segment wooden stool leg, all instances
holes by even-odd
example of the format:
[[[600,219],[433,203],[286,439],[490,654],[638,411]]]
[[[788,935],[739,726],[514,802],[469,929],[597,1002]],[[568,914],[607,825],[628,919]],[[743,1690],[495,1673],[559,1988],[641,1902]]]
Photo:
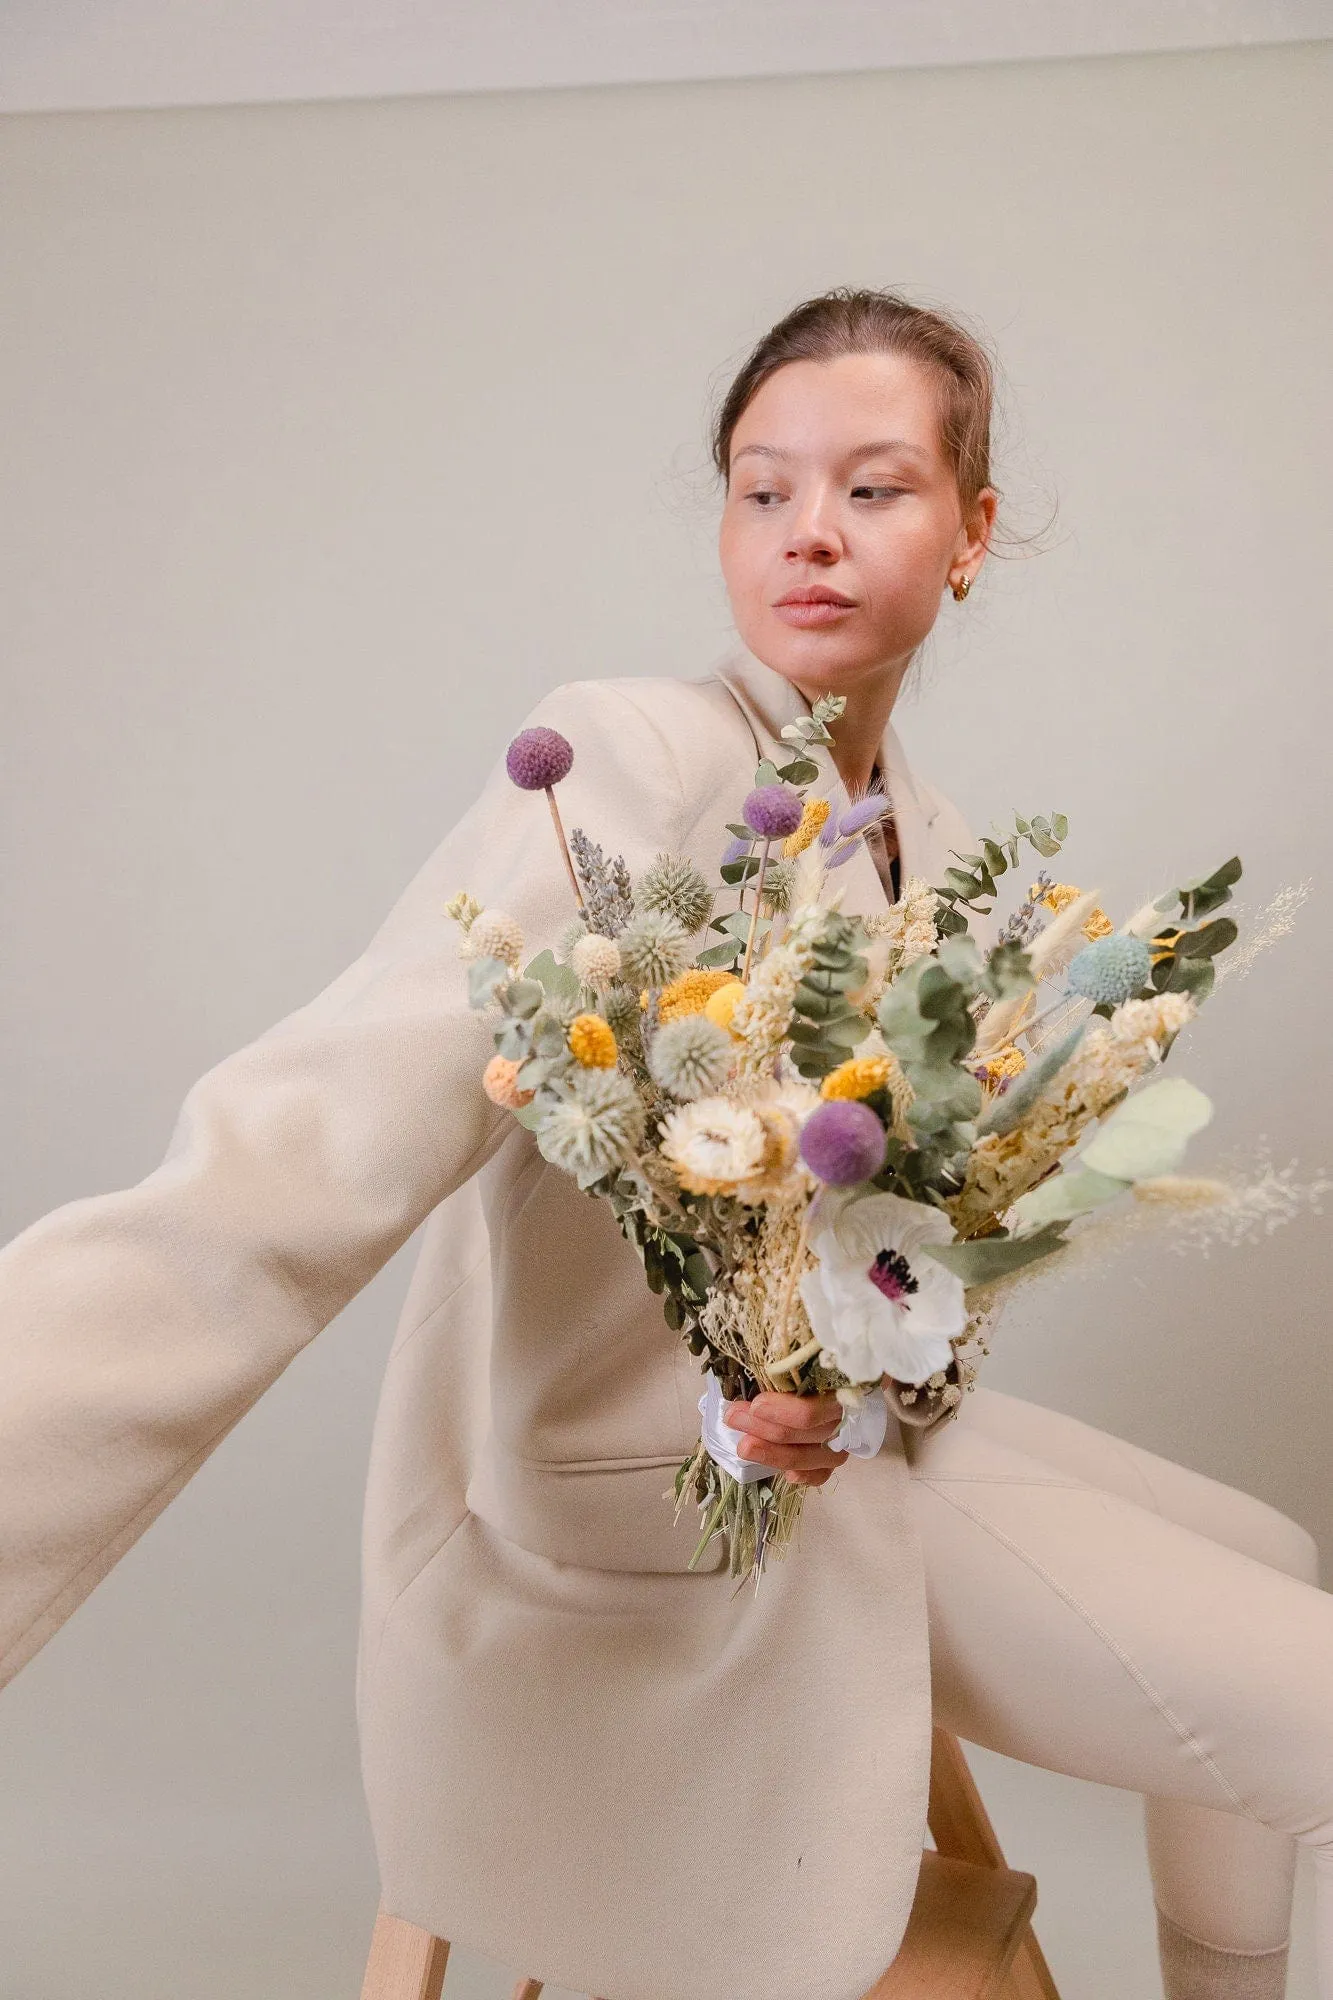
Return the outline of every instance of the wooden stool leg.
[[[994,1869],[1008,1866],[958,1738],[938,1726],[933,1729],[928,1822],[938,1853]],[[1009,1973],[1004,1990],[1005,2000],[1059,2000],[1059,1995],[1035,1935],[1029,1926]]]
[[[449,1952],[449,1944],[418,1927],[380,1910],[377,1916],[360,2000],[440,2000]]]

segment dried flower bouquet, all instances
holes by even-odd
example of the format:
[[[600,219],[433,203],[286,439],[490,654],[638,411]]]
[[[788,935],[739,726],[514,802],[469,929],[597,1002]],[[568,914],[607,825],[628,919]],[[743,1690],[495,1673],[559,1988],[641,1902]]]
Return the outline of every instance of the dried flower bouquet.
[[[1238,935],[1222,908],[1242,870],[1237,859],[1145,906],[1117,929],[1090,894],[1041,873],[987,952],[969,934],[968,913],[987,914],[1025,844],[1045,861],[1061,850],[1064,816],[1016,818],[933,884],[910,878],[888,913],[858,917],[842,912],[839,869],[890,801],[811,796],[821,769],[810,754],[844,704],[829,696],[784,731],[789,760],[760,765],[711,885],[691,861],[664,853],[636,880],[577,827],[565,838],[554,791],[573,765],[573,747],[553,730],[527,729],[511,744],[506,765],[516,786],[546,794],[577,909],[559,949],[522,966],[524,941],[514,920],[459,893],[447,909],[461,927],[472,1005],[494,1012],[496,1053],[483,1074],[485,1092],[532,1130],[542,1155],[611,1207],[671,1325],[685,1337],[708,1379],[701,1440],[674,1480],[676,1514],[692,1494],[702,1514],[695,1564],[716,1532],[729,1536],[731,1574],[754,1577],[793,1538],[806,1489],[771,1468],[735,1458],[714,1428],[721,1401],[770,1390],[838,1395],[852,1430],[879,1392],[944,1411],[961,1401],[1003,1295],[1034,1266],[1062,1250],[1072,1224],[1127,1194],[1161,1213],[1244,1206],[1232,1185],[1177,1178],[1187,1141],[1212,1116],[1208,1099],[1186,1080],[1156,1073],[1214,983],[1214,960]]]

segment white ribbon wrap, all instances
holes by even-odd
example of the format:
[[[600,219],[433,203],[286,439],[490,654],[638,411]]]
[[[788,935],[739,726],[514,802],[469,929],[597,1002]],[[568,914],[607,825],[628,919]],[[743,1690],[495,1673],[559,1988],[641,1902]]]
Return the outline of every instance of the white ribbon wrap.
[[[775,1474],[780,1468],[768,1466],[757,1460],[739,1457],[737,1446],[741,1437],[748,1434],[726,1425],[723,1415],[726,1403],[718,1377],[709,1369],[706,1378],[706,1389],[698,1404],[702,1419],[702,1441],[713,1460],[740,1483],[749,1483]],[[887,1433],[889,1410],[882,1388],[866,1396],[859,1409],[846,1413],[838,1431],[828,1442],[831,1449],[848,1451],[851,1455],[867,1457],[878,1454]]]

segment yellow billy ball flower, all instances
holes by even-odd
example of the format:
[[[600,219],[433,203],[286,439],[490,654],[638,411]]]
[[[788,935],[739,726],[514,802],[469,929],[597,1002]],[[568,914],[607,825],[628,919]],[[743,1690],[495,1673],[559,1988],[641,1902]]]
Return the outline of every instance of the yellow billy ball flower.
[[[990,1053],[978,1067],[986,1084],[993,1086],[1002,1080],[1021,1074],[1026,1067],[1026,1056],[1016,1045],[1009,1043]]]
[[[831,808],[829,799],[815,798],[805,800],[801,821],[797,828],[784,842],[783,852],[785,859],[793,859],[807,849],[823,829],[829,818]]]
[[[581,1066],[589,1068],[612,1068],[616,1064],[618,1052],[615,1036],[610,1026],[599,1014],[585,1013],[577,1016],[571,1024],[567,1036],[570,1052]]]
[[[1029,890],[1029,897],[1034,900],[1039,900],[1054,913],[1058,913],[1079,897],[1083,892],[1077,885],[1064,884],[1053,884],[1043,894],[1039,894],[1040,885],[1034,883]]]
[[[892,1074],[892,1064],[886,1056],[871,1056],[862,1058],[849,1058],[823,1078],[820,1088],[821,1096],[826,1099],[861,1100],[887,1085]]]
[[[721,969],[695,968],[688,970],[660,991],[658,1003],[658,1020],[663,1025],[674,1020],[706,1012],[707,1003],[713,994],[735,979],[733,974]]]
[[[746,988],[733,974],[727,974],[708,999],[703,1010],[706,1017],[717,1026],[730,1032],[737,1005],[745,996]]]

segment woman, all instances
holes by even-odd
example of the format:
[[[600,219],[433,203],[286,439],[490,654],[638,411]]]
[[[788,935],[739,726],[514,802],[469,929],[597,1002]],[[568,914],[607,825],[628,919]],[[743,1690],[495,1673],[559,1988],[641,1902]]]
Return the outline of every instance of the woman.
[[[1266,1505],[1074,1421],[982,1387],[928,1426],[886,1381],[896,1414],[880,1451],[833,1481],[838,1405],[767,1394],[729,1413],[742,1451],[826,1491],[808,1501],[799,1541],[753,1591],[735,1592],[720,1538],[693,1573],[694,1519],[672,1520],[670,1478],[697,1438],[698,1364],[663,1321],[604,1204],[586,1201],[479,1088],[490,1035],[468,1002],[444,901],[461,887],[516,916],[533,950],[558,942],[571,903],[541,802],[497,772],[408,887],[362,955],[321,994],[194,1083],[161,1166],[134,1188],[66,1204],[0,1253],[0,1501],[6,1541],[0,1673],[19,1670],[290,1361],[425,1220],[422,1249],[384,1381],[367,1496],[357,1714],[386,1909],[555,1983],[636,2000],[857,2000],[894,1955],[908,1916],[924,1832],[931,1713],[970,1740],[1051,1768],[1144,1792],[1167,2000],[1281,1994],[1296,1839],[1316,1855],[1322,2000],[1333,1997],[1333,1601],[1317,1587],[1312,1538]],[[528,720],[557,727],[576,748],[561,798],[567,820],[639,868],[663,847],[715,866],[720,825],[786,724],[826,689],[848,696],[824,779],[855,790],[881,771],[894,806],[893,835],[847,868],[847,908],[884,909],[901,872],[935,878],[969,835],[951,806],[910,772],[889,715],[946,587],[964,599],[993,535],[987,357],[966,332],[889,294],[839,292],[797,308],[754,349],[717,420],[722,565],[742,645],[706,678],[575,683],[553,691]]]

